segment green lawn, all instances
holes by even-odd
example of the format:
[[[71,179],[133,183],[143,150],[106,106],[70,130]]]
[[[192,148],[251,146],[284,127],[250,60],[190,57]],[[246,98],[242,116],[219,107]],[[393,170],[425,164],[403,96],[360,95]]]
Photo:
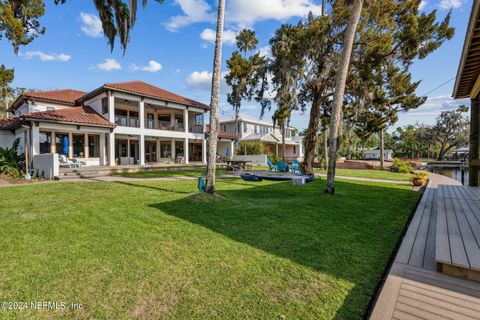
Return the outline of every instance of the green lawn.
[[[206,168],[193,168],[195,169],[173,170],[153,170],[138,172],[128,172],[114,173],[113,176],[119,176],[133,178],[150,178],[169,177],[173,177],[186,176],[191,177],[206,176]],[[219,175],[231,174],[233,172],[217,168],[216,174]]]
[[[83,304],[83,310],[48,310],[0,311],[0,318],[76,318],[115,319],[131,318],[152,319],[161,318],[184,319],[359,319],[364,312],[410,213],[420,195],[405,186],[340,180],[336,184],[337,195],[330,196],[323,193],[323,181],[318,180],[303,187],[293,187],[289,182],[277,183],[271,182],[249,183],[233,178],[218,180],[217,196],[196,193],[196,181],[160,181],[93,183],[55,183],[2,188],[0,204],[0,296],[3,301],[54,301]]]
[[[410,181],[413,175],[409,173],[400,173],[383,170],[354,169],[336,169],[336,174],[342,176],[346,176],[366,178],[402,181]],[[326,174],[326,170],[315,169],[316,172]]]

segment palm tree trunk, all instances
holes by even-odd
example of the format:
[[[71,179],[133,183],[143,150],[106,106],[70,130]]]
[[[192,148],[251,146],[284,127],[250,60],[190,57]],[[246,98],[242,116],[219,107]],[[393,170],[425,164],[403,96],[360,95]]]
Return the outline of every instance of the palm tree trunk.
[[[380,132],[380,166],[383,171],[384,168],[384,130],[383,128]]]
[[[335,192],[334,188],[335,170],[337,151],[337,143],[342,112],[344,94],[349,67],[353,46],[354,39],[357,27],[360,17],[363,4],[363,0],[355,0],[352,9],[345,34],[343,49],[343,53],[336,77],[336,83],[332,109],[332,114],[330,122],[329,161],[326,184],[325,189],[325,193],[332,194]]]
[[[224,23],[224,10],[225,0],[219,0],[218,5],[218,11],[214,61],[211,92],[210,115],[210,130],[208,140],[207,178],[206,185],[206,192],[211,193],[215,193],[215,176],[216,162],[217,146],[218,126],[219,126],[217,114],[219,102],[219,98],[221,77],[222,40]]]

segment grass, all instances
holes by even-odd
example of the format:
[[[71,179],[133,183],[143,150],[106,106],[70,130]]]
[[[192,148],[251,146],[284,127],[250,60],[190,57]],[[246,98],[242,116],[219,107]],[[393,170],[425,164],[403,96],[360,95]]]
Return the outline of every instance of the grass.
[[[53,301],[82,304],[84,309],[0,311],[0,319],[31,318],[35,319],[76,318],[117,319],[131,318],[148,319],[160,318],[173,319],[360,319],[364,312],[411,211],[419,195],[406,186],[354,181],[337,181],[335,197],[323,193],[323,181],[318,180],[303,187],[293,187],[287,182],[249,183],[234,178],[218,180],[217,196],[196,193],[196,181],[160,181],[93,183],[56,183],[3,188],[0,203],[0,292],[3,301]]]
[[[414,174],[406,173],[400,173],[384,170],[352,169],[336,169],[336,174],[340,176],[347,176],[364,178],[379,179],[385,180],[406,181],[410,181]],[[326,174],[326,170],[315,169],[316,172]]]
[[[166,170],[153,170],[137,172],[124,172],[111,174],[114,176],[119,176],[133,178],[152,178],[171,177],[175,177],[184,176],[191,177],[206,176],[206,168],[194,168],[196,169]],[[217,175],[223,175],[230,174],[233,172],[218,168],[217,167],[216,172]]]

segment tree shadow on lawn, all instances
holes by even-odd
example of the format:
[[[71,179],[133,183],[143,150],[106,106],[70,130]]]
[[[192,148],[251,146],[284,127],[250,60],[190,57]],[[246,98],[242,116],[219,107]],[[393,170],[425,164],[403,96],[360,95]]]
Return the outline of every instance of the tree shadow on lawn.
[[[341,279],[345,279],[354,284],[336,315],[336,319],[359,318],[365,310],[412,210],[419,196],[415,192],[395,185],[379,185],[357,182],[336,182],[336,196],[323,194],[324,183],[318,180],[303,187],[293,187],[290,182],[280,183],[247,183],[251,188],[220,189],[217,196],[197,193],[174,201],[155,204],[154,207],[168,214],[204,227],[235,240],[279,257],[285,258],[319,272]],[[225,182],[227,187],[229,182],[236,184],[234,180]]]

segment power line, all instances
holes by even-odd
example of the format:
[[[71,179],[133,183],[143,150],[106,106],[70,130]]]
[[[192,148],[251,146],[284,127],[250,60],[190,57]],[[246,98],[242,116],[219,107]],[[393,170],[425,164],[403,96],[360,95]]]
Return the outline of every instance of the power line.
[[[431,90],[421,96],[426,96],[431,93],[439,89],[450,82],[456,78],[455,76],[453,77],[440,85]]]

